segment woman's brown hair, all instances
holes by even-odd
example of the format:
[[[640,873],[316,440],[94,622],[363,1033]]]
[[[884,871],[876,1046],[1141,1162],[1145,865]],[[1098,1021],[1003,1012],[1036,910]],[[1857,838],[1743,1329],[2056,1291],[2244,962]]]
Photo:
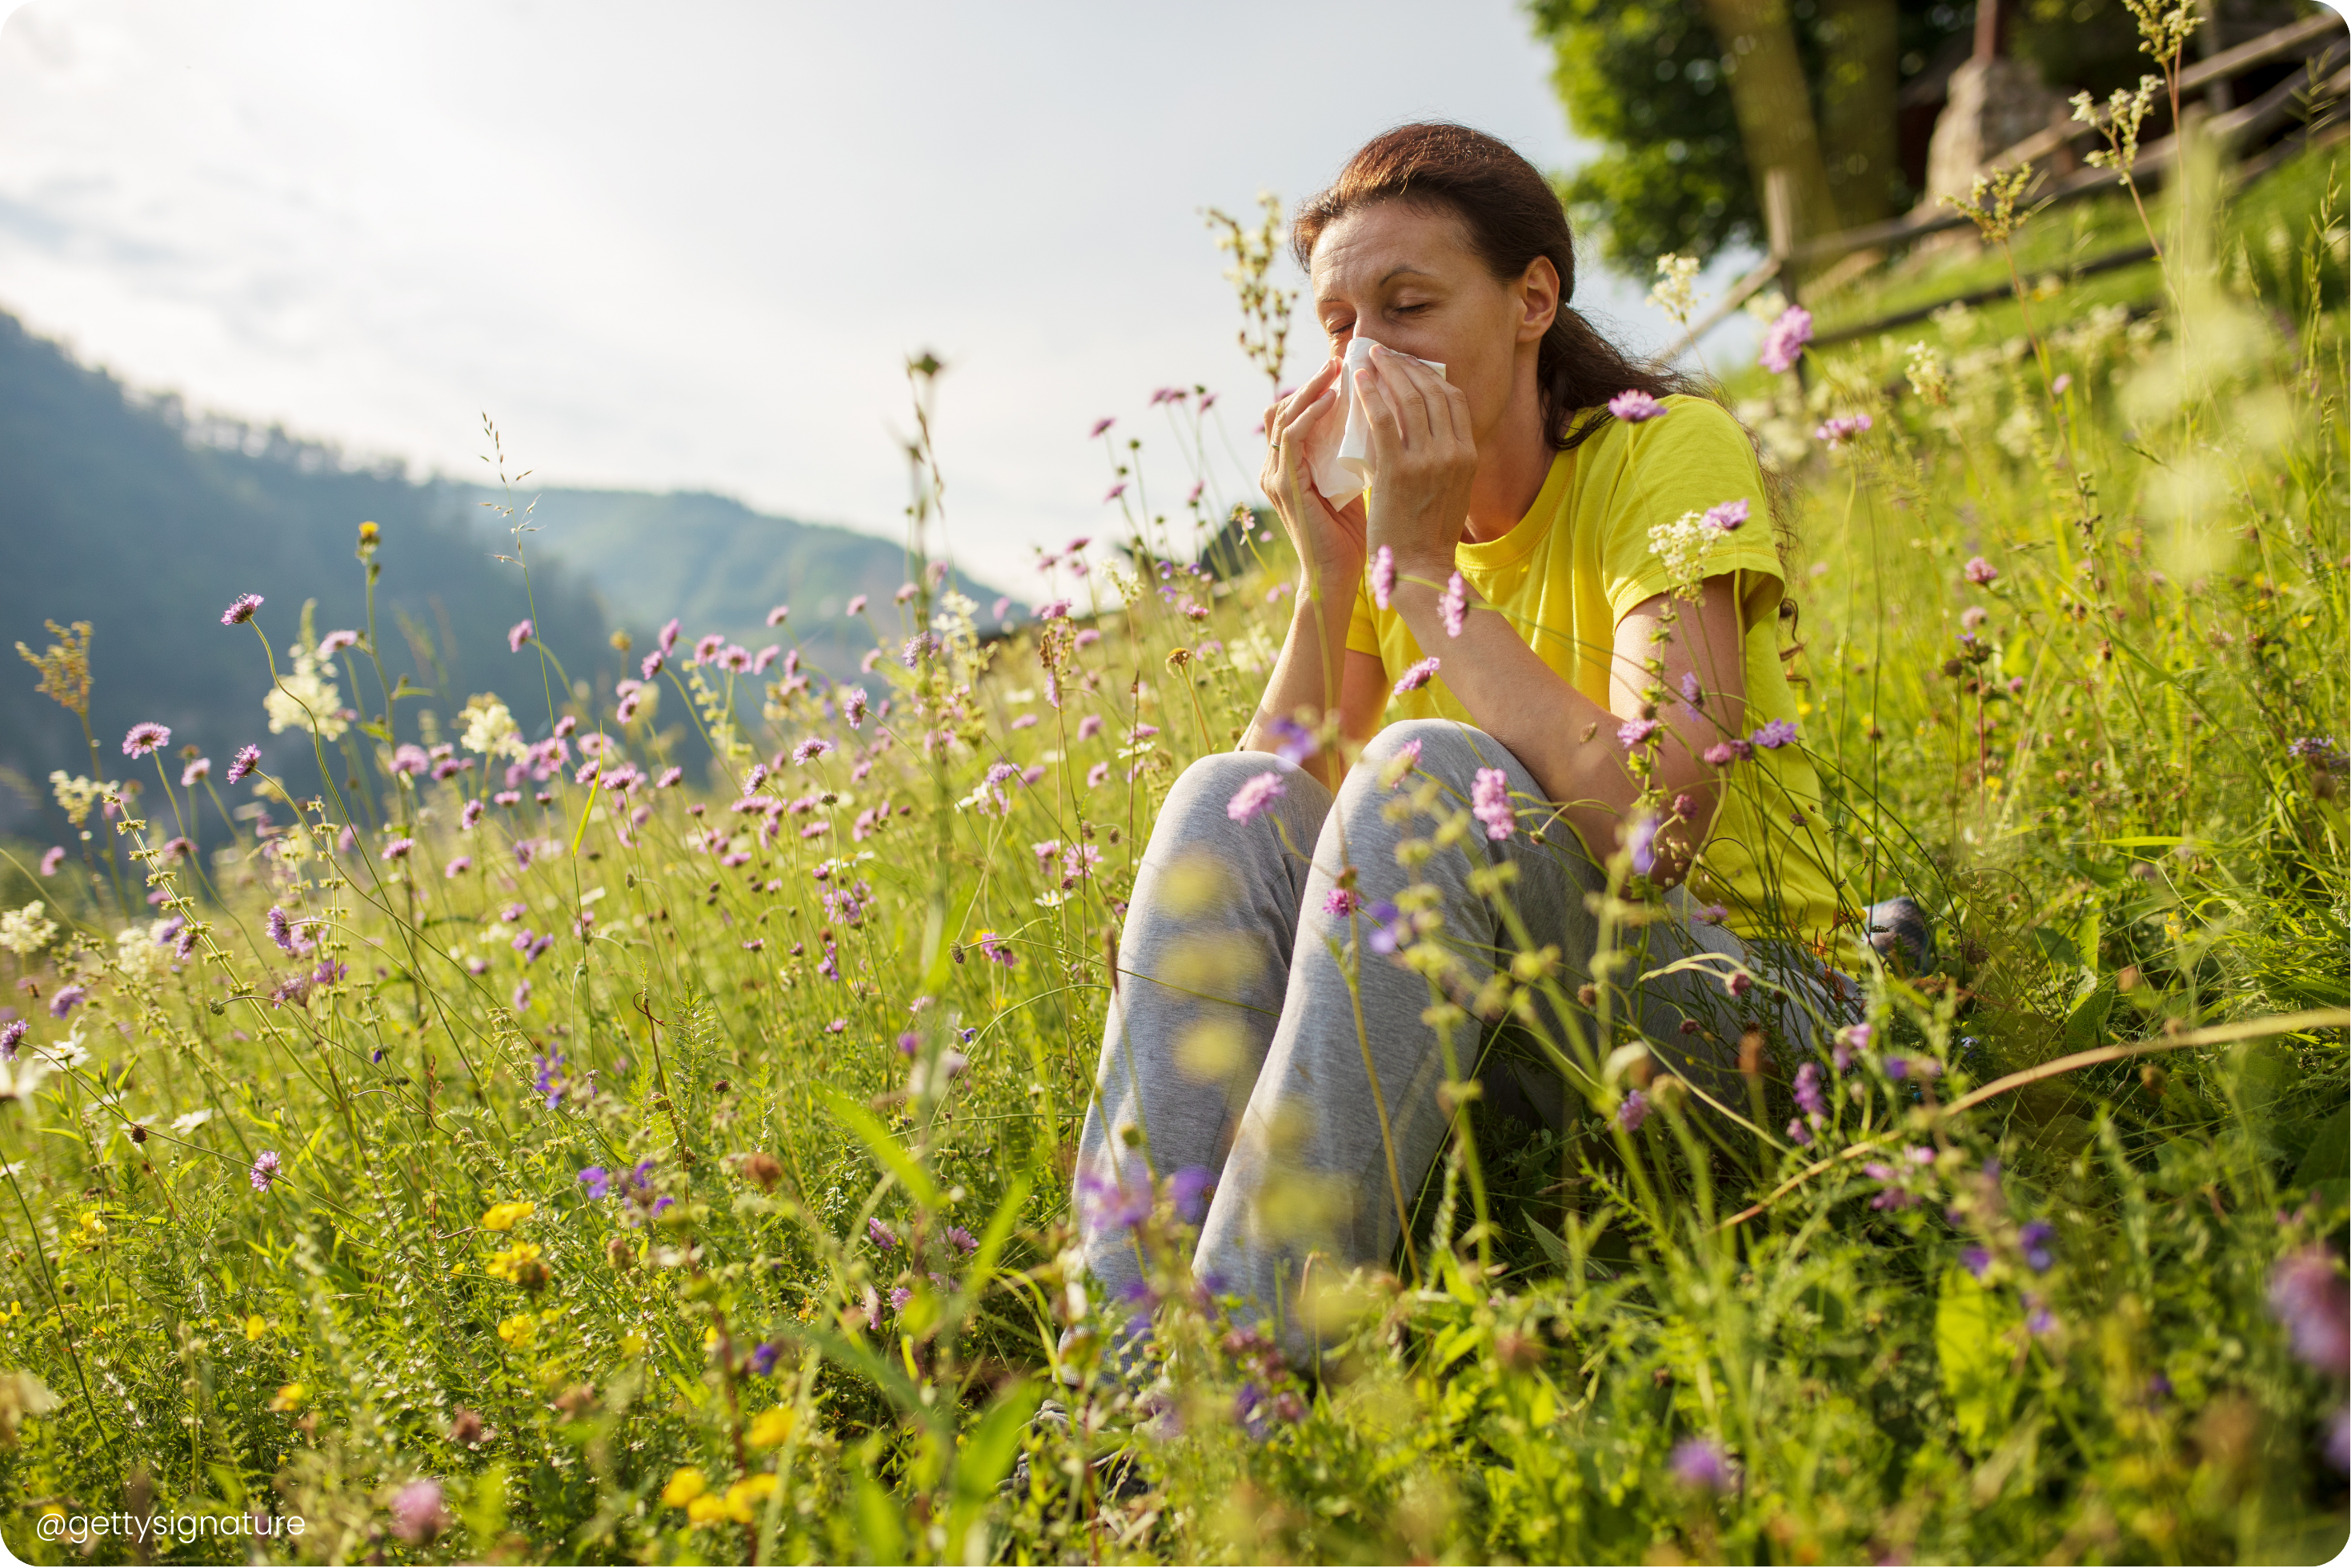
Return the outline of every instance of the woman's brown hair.
[[[1574,447],[1606,422],[1606,400],[1627,389],[1657,396],[1704,391],[1688,378],[1630,359],[1569,306],[1576,282],[1573,244],[1564,209],[1547,180],[1516,151],[1497,138],[1455,123],[1404,124],[1375,138],[1353,154],[1332,185],[1300,206],[1292,225],[1293,254],[1302,270],[1309,270],[1315,243],[1330,224],[1347,214],[1390,199],[1452,211],[1461,220],[1477,252],[1497,279],[1516,280],[1537,256],[1549,257],[1560,278],[1562,305],[1540,345],[1537,373],[1547,438],[1558,451]]]

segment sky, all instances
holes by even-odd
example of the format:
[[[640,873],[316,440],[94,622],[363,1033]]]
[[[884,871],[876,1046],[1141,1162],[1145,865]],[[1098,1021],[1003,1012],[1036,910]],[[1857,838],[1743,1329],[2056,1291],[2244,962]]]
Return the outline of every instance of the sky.
[[[928,348],[947,363],[935,409],[951,548],[965,569],[1019,590],[1035,546],[1114,529],[1106,454],[1087,431],[1103,415],[1139,435],[1161,496],[1190,482],[1153,389],[1204,383],[1222,399],[1209,499],[1247,499],[1266,383],[1236,345],[1238,318],[1201,209],[1251,212],[1261,190],[1290,202],[1320,187],[1368,135],[1413,118],[1457,119],[1501,136],[1546,170],[1586,159],[1548,84],[1549,59],[1511,0],[972,5],[622,4],[581,0],[30,0],[0,22],[0,306],[135,386],[448,477],[485,477],[485,412],[534,483],[719,491],[767,511],[899,536],[907,493],[905,357]],[[1575,299],[1643,348],[1670,336],[1639,282],[1612,276],[1585,267]],[[1301,379],[1322,353],[1309,313],[1299,313],[1287,381]]]

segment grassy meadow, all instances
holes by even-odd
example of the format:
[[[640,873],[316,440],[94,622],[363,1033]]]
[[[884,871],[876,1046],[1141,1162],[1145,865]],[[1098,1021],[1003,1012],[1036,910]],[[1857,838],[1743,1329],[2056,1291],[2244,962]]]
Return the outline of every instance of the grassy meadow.
[[[1102,535],[1040,558],[1040,618],[1008,637],[945,576],[954,493],[927,444],[940,367],[917,361],[906,588],[848,610],[875,649],[852,669],[802,664],[798,607],[754,649],[685,627],[626,649],[642,680],[594,690],[523,624],[496,694],[387,687],[371,626],[316,625],[308,582],[252,582],[258,607],[185,605],[249,648],[256,765],[105,733],[56,792],[80,836],[9,847],[0,961],[9,990],[0,1116],[0,1536],[27,1561],[2324,1561],[2346,1534],[2346,208],[2339,154],[2319,151],[2231,201],[2209,162],[2149,203],[2159,264],[2068,283],[2063,212],[2022,220],[2015,298],[1807,354],[1799,376],[1717,366],[1785,480],[1783,646],[1828,794],[1821,826],[1863,899],[1914,892],[1933,915],[1942,958],[1924,975],[1835,954],[1865,985],[1869,1023],[1804,1063],[1745,1054],[1750,1105],[1708,1116],[1619,1025],[1562,1043],[1574,1124],[1531,1141],[1463,1096],[1406,1259],[1327,1298],[1333,1366],[1309,1382],[1188,1277],[1177,1194],[1141,1222],[1160,1328],[1140,1389],[1106,1373],[1102,1302],[1079,1272],[1069,1179],[1135,861],[1174,774],[1240,732],[1292,607],[1273,539],[1227,519],[1251,498],[1249,421],[1182,389],[1098,432],[1112,472]],[[1537,950],[1498,982],[1439,1002],[1472,1033],[1557,981]],[[89,701],[71,627],[27,648],[68,734]],[[1250,333],[1273,358],[1262,251],[1234,229]],[[354,518],[358,576],[397,578],[402,540]],[[1467,813],[1406,784],[1437,854],[1460,841]],[[529,496],[514,494],[516,618],[528,616]],[[2001,241],[1965,242],[1935,265],[2008,276]],[[315,754],[329,792],[289,800],[274,769]]]

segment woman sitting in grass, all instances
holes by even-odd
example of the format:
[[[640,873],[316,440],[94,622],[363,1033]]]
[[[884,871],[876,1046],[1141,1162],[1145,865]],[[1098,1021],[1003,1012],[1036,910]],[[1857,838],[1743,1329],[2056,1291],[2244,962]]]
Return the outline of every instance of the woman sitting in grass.
[[[1176,782],[1155,825],[1130,907],[1078,1178],[1090,1266],[1134,1303],[1148,1302],[1155,1270],[1136,1230],[1157,1177],[1187,1203],[1211,1187],[1194,1265],[1202,1278],[1272,1314],[1293,1354],[1311,1352],[1313,1280],[1387,1262],[1443,1142],[1458,1080],[1475,1076],[1496,1112],[1560,1125],[1572,1030],[1591,1043],[1595,1018],[1638,1024],[1659,1067],[1744,1112],[1736,1056],[1750,1024],[1789,1048],[1832,1010],[1820,961],[1843,899],[1818,824],[1818,789],[1775,639],[1784,585],[1754,447],[1729,413],[1615,350],[1568,306],[1574,264],[1566,217],[1543,176],[1503,142],[1458,126],[1426,123],[1379,136],[1297,215],[1293,238],[1332,358],[1268,414],[1263,485],[1293,544],[1301,571],[1289,634],[1238,751],[1199,760]],[[1547,967],[1575,1023],[1538,1004],[1511,1044],[1467,1010],[1445,1038],[1429,1016],[1440,996],[1498,1015],[1496,970],[1527,982]],[[1367,438],[1356,481],[1334,453],[1353,398]],[[1646,903],[1657,919],[1628,926],[1608,899],[1613,857],[1618,897]],[[1592,970],[1608,909],[1624,961]],[[1614,1104],[1628,1122],[1646,1110],[1637,1094]]]

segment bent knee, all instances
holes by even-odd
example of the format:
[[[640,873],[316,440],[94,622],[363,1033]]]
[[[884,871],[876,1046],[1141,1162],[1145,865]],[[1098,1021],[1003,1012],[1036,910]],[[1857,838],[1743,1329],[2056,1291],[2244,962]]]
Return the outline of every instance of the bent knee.
[[[1160,821],[1176,824],[1186,837],[1196,836],[1198,831],[1229,820],[1234,797],[1255,779],[1269,773],[1279,774],[1282,785],[1276,797],[1286,817],[1302,809],[1311,815],[1327,806],[1328,796],[1321,784],[1303,770],[1273,754],[1259,752],[1223,752],[1199,756],[1178,774],[1161,807]]]
[[[1512,766],[1516,761],[1503,745],[1480,729],[1456,721],[1432,718],[1405,720],[1385,726],[1366,744],[1361,760],[1374,774],[1408,753],[1416,769],[1464,786],[1479,768]]]

